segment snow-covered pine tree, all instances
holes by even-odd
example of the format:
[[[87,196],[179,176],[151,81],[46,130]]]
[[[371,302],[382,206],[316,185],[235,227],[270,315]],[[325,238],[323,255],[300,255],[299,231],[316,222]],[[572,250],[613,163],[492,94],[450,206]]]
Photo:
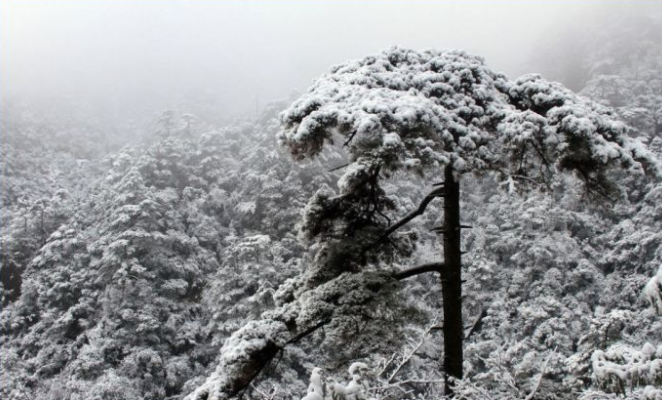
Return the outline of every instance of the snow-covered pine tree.
[[[338,183],[338,194],[325,185],[310,199],[302,224],[302,232],[318,252],[306,271],[279,290],[280,307],[239,330],[225,343],[218,368],[189,399],[224,399],[234,397],[247,387],[268,361],[287,345],[346,314],[365,308],[394,280],[425,272],[439,272],[442,277],[444,317],[444,371],[452,377],[462,377],[462,278],[459,194],[463,174],[490,175],[514,191],[554,186],[558,172],[569,172],[583,180],[586,197],[606,201],[618,197],[620,188],[608,177],[614,166],[638,175],[647,170],[660,174],[656,160],[645,148],[626,135],[627,129],[609,109],[577,96],[557,83],[548,82],[536,75],[527,75],[513,82],[486,67],[482,59],[462,52],[425,51],[421,53],[396,47],[380,54],[342,64],[316,81],[307,93],[279,116],[284,129],[280,138],[297,160],[320,155],[327,142],[340,141],[346,149],[350,161]],[[435,197],[444,197],[444,225],[434,229],[444,234],[444,261],[394,273],[383,267],[397,253],[412,254],[414,236],[395,232],[422,212]],[[391,174],[410,171],[428,177],[433,188],[416,210],[396,222],[392,213],[394,202],[381,186]],[[453,391],[449,379],[445,390]]]
[[[461,176],[468,173],[488,174],[518,190],[552,184],[558,172],[571,171],[584,181],[587,195],[593,199],[610,200],[618,196],[618,187],[608,178],[609,170],[614,167],[624,168],[633,173],[641,173],[647,168],[659,173],[656,160],[646,149],[626,136],[627,129],[610,110],[577,96],[559,84],[548,82],[535,75],[525,76],[513,82],[487,68],[481,58],[461,52],[416,51],[394,48],[380,54],[337,66],[314,83],[307,93],[280,115],[284,130],[281,137],[296,158],[315,157],[328,141],[341,140],[349,153],[350,163],[338,183],[339,194],[319,194],[312,199],[306,227],[310,238],[324,242],[351,241],[364,248],[346,264],[364,264],[370,260],[364,253],[377,254],[389,246],[386,239],[399,240],[394,234],[409,218],[393,223],[388,216],[390,199],[380,186],[382,180],[399,171],[416,172],[441,182],[430,197],[444,197],[444,225],[437,228],[444,240],[443,262],[436,269],[441,274],[444,316],[444,370],[446,375],[462,378],[462,288],[460,189]],[[452,385],[447,381],[446,392],[452,392]],[[352,266],[335,266],[342,271]],[[424,209],[427,197],[418,211]]]

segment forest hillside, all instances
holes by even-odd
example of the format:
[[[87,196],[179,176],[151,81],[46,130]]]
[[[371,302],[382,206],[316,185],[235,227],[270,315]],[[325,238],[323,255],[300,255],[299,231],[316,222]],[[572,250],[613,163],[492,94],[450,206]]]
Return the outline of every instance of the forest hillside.
[[[367,89],[405,85],[360,75],[363,67],[409,53],[398,47],[333,67],[304,93],[263,106],[253,118],[210,118],[185,108],[161,111],[144,122],[123,121],[112,131],[65,107],[46,114],[17,99],[2,102],[2,241],[0,337],[0,398],[9,400],[220,399],[224,398],[333,400],[385,399],[541,399],[662,399],[662,14],[654,12],[603,17],[588,34],[572,43],[572,60],[555,58],[570,44],[551,41],[530,58],[549,81],[532,74],[520,78],[484,73],[481,59],[464,53],[440,53],[440,59],[476,63],[497,94],[482,98],[494,112],[480,121],[484,133],[497,124],[514,140],[495,166],[484,167],[497,156],[480,154],[466,167],[491,173],[469,174],[456,162],[454,176],[427,167],[452,164],[429,151],[427,136],[400,145],[400,136],[428,130],[420,113],[414,116],[418,124],[371,119],[384,104],[424,109],[428,104],[393,98]],[[443,233],[446,198],[438,188],[456,178],[460,183],[462,273],[460,377],[443,371],[449,341],[443,263],[449,251]],[[530,139],[541,117],[557,122],[571,152],[582,147],[568,139],[594,128],[605,141],[605,154],[589,155],[580,150],[556,164],[546,164],[546,137]],[[393,131],[375,146],[367,132],[378,123]],[[419,91],[420,73],[405,83]],[[593,166],[594,155],[608,161]],[[518,110],[503,122],[506,110]],[[510,97],[506,108],[498,96]]]

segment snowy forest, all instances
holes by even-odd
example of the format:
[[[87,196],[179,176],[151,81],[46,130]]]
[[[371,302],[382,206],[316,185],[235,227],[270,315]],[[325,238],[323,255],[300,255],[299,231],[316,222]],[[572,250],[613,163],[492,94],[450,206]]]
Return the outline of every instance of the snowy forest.
[[[662,2],[638,0],[635,8],[588,1],[575,19],[561,8],[540,31],[530,32],[531,45],[520,48],[507,45],[508,28],[485,51],[497,46],[504,59],[475,52],[482,42],[408,41],[408,29],[394,29],[385,46],[347,49],[333,36],[354,38],[356,28],[376,21],[347,20],[347,32],[331,32],[323,44],[310,26],[344,23],[318,1],[323,20],[307,21],[321,69],[305,55],[286,68],[276,49],[250,66],[221,52],[208,57],[238,70],[249,69],[256,80],[268,69],[282,89],[264,88],[260,97],[242,88],[243,77],[219,82],[223,101],[209,93],[218,87],[210,82],[206,92],[196,78],[157,94],[151,103],[140,84],[188,70],[162,64],[163,70],[108,81],[94,98],[73,89],[65,99],[49,93],[86,80],[56,75],[65,70],[57,55],[72,53],[78,41],[50,49],[45,33],[34,29],[52,17],[36,1],[2,0],[0,146],[2,163],[0,398],[8,400],[662,400]],[[110,72],[133,64],[112,59],[122,46],[79,57],[60,57],[81,70],[104,64]],[[173,65],[194,64],[188,57],[204,46],[158,31]],[[493,6],[505,14],[516,13],[523,1],[473,2],[474,9]],[[498,18],[463,14],[464,29],[477,35],[472,18]],[[173,100],[178,90],[196,93],[185,101]],[[196,21],[173,27],[173,33],[193,29]],[[400,3],[403,18],[419,4]],[[369,12],[395,6],[375,1]],[[86,16],[85,2],[68,2]],[[238,46],[258,45],[237,35]],[[106,19],[90,18],[88,30]],[[129,14],[137,2],[123,1]],[[440,11],[456,2],[440,1]],[[149,25],[147,14],[135,20]]]

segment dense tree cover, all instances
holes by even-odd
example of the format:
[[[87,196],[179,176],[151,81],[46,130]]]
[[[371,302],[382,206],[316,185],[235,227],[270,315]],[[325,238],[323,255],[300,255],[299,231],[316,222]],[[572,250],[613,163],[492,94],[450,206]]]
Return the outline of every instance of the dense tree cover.
[[[160,134],[152,145],[125,148],[103,159],[85,160],[90,176],[82,177],[75,167],[63,178],[58,171],[7,170],[14,197],[6,199],[9,225],[3,243],[4,265],[20,265],[22,283],[15,296],[9,284],[3,293],[8,304],[2,313],[3,349],[7,349],[2,368],[12,383],[3,387],[3,398],[92,398],[119,395],[123,398],[162,398],[180,393],[185,382],[203,373],[228,333],[237,329],[244,320],[268,308],[278,283],[295,273],[296,259],[303,251],[292,231],[312,185],[317,186],[328,173],[315,165],[299,166],[280,156],[267,122],[195,134],[183,128]],[[19,143],[15,149],[7,146],[8,159],[38,168],[41,164]],[[35,151],[50,168],[80,161],[66,153],[54,151],[52,156]],[[26,210],[16,198],[50,194],[54,190],[53,196]],[[54,175],[73,187],[52,189],[29,179],[55,180]],[[20,141],[35,128],[27,121],[12,130],[12,137]]]
[[[477,104],[453,108],[455,115],[423,111],[437,100],[370,95],[380,83],[340,66],[328,78],[346,71],[358,90],[342,94],[341,87],[318,86],[282,118],[307,126],[312,138],[282,136],[296,156],[318,154],[314,160],[294,161],[277,140],[278,114],[287,104],[275,104],[255,120],[221,127],[170,110],[154,118],[149,130],[129,129],[117,137],[91,128],[77,120],[54,121],[18,108],[3,111],[3,177],[2,294],[1,335],[2,399],[109,399],[222,398],[230,391],[259,399],[443,398],[443,302],[437,274],[404,275],[412,266],[437,269],[444,246],[434,228],[443,224],[443,199],[429,198],[425,212],[382,241],[383,232],[426,200],[441,176],[430,176],[430,169],[448,164],[491,173],[462,175],[459,197],[463,223],[474,228],[462,231],[464,378],[455,384],[456,396],[467,399],[557,399],[662,398],[662,184],[618,168],[601,169],[588,183],[618,182],[618,190],[588,192],[601,202],[588,201],[583,176],[551,174],[536,155],[537,142],[548,152],[557,151],[535,130],[565,120],[567,132],[592,126],[605,135],[604,165],[624,163],[635,168],[646,150],[623,138],[616,149],[607,144],[623,135],[640,137],[658,160],[662,157],[662,142],[656,120],[660,57],[654,18],[644,38],[627,39],[615,23],[577,63],[592,66],[576,89],[607,108],[566,93],[559,86],[531,76],[513,82],[484,70],[478,60],[456,52],[451,56],[475,61],[477,73],[500,92],[482,102],[494,107],[473,126]],[[436,117],[467,134],[458,158],[417,138],[418,132]],[[509,142],[481,136],[481,128],[491,125],[522,145],[499,150]],[[441,91],[463,83],[460,71],[450,71],[449,80],[431,88]],[[333,146],[325,142],[328,125],[337,125]],[[386,121],[382,107],[404,110]],[[310,102],[320,90],[334,101]],[[349,141],[347,125],[362,131]],[[527,167],[513,171],[517,154]],[[403,80],[393,85],[426,84]],[[507,105],[519,98],[513,114]],[[488,89],[474,86],[469,93]]]

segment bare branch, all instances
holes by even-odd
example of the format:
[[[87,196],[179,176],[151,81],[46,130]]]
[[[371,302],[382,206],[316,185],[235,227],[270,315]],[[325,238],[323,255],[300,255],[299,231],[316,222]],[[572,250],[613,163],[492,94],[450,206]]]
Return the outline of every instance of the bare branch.
[[[434,262],[413,267],[405,270],[399,271],[393,274],[394,279],[399,281],[414,276],[425,273],[432,272],[437,272],[441,273],[444,264],[440,262]]]
[[[432,324],[424,333],[421,338],[419,342],[402,361],[394,371],[391,375],[387,381],[388,384],[392,383],[395,377],[400,371],[403,367],[403,366],[407,364],[413,355],[418,351],[425,341],[430,334],[433,328],[437,324]]]
[[[347,147],[353,139],[357,133],[357,132],[355,129],[349,136],[345,142],[344,141],[343,147]]]
[[[342,165],[341,165],[328,170],[328,172],[333,172],[341,169],[346,167],[350,165],[351,164],[347,163]]]
[[[465,335],[464,341],[465,339],[465,341],[469,339],[473,333],[475,333],[478,329],[482,321],[482,320],[487,314],[483,307],[481,306],[478,314],[471,327]]]
[[[443,185],[442,187],[435,189],[431,192],[422,200],[417,209],[411,212],[401,219],[389,227],[382,235],[379,239],[378,242],[382,241],[389,236],[398,229],[406,224],[423,213],[429,204],[432,200],[438,197],[443,196],[444,192]]]
[[[305,337],[311,334],[316,331],[316,330],[329,323],[331,319],[326,319],[319,322],[315,325],[300,333],[288,341],[287,344],[291,344],[296,343]]]

